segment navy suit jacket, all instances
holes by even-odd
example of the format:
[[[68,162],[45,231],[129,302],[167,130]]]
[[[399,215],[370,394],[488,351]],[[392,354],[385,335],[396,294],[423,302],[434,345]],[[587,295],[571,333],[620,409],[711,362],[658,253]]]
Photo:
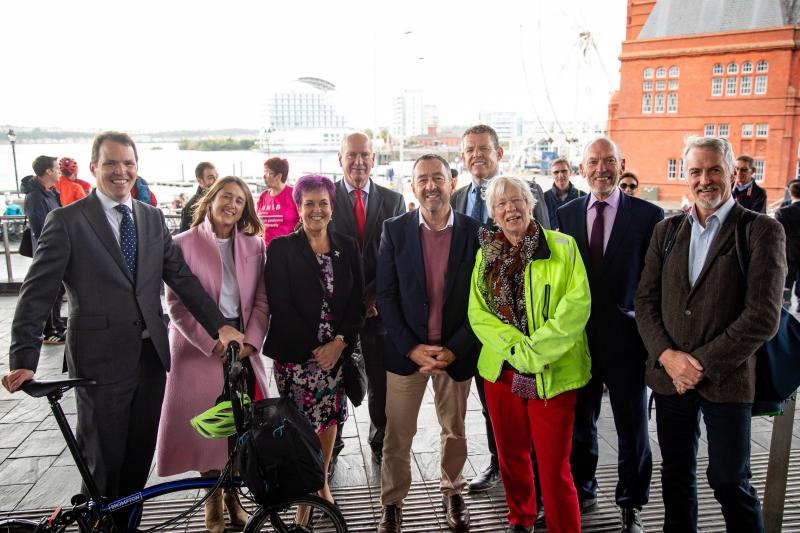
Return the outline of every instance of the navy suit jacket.
[[[592,308],[587,328],[587,333],[594,365],[614,366],[626,362],[642,363],[646,360],[647,354],[638,332],[634,314],[634,297],[645,262],[645,256],[655,225],[665,217],[661,208],[649,202],[623,193],[620,197],[620,202],[601,266],[592,264],[587,229],[587,208],[591,194],[572,200],[557,210],[560,231],[574,237],[585,263],[591,290]]]
[[[418,210],[389,220],[384,223],[378,257],[376,285],[378,309],[388,332],[384,354],[384,366],[387,371],[402,375],[410,375],[418,370],[418,365],[406,356],[415,345],[428,343],[428,301],[426,287],[426,277],[421,242]],[[447,367],[448,374],[458,382],[474,376],[481,345],[469,324],[467,312],[472,271],[478,248],[478,231],[480,224],[468,216],[455,212],[453,231],[447,268],[442,323],[442,344],[454,353],[456,360]]]

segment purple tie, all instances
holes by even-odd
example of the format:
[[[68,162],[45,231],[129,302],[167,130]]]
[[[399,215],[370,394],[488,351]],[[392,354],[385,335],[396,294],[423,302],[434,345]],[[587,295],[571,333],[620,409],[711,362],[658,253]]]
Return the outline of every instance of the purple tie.
[[[593,223],[589,246],[591,259],[593,267],[598,268],[602,265],[604,249],[604,209],[608,204],[602,200],[595,203],[596,216]]]

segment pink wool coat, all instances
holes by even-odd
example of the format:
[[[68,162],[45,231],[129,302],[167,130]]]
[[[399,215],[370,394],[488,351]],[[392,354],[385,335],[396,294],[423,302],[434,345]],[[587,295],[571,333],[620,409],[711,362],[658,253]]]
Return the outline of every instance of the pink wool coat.
[[[227,439],[207,439],[199,435],[190,425],[190,419],[213,406],[223,387],[222,364],[218,357],[211,355],[216,342],[196,321],[174,293],[167,287],[166,297],[170,316],[169,339],[171,350],[171,370],[168,374],[160,422],[156,455],[158,475],[162,477],[190,471],[208,471],[222,468],[227,458]],[[258,385],[263,395],[267,397],[267,378],[264,357],[261,350],[268,324],[268,310],[264,277],[265,245],[262,237],[245,235],[234,231],[234,253],[240,296],[240,308],[244,324],[245,342],[256,348],[250,359]],[[211,224],[208,220],[174,238],[175,242],[181,249],[185,260],[211,298],[218,304],[222,279],[222,261]]]

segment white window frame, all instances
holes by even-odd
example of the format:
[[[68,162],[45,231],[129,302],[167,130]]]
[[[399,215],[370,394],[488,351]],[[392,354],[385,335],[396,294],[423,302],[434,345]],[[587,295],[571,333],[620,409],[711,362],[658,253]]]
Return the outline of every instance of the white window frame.
[[[756,72],[759,73],[764,73],[768,72],[768,63],[765,59],[760,59],[756,65]]]
[[[737,92],[737,77],[727,77],[725,83],[725,96],[736,96]]]
[[[765,95],[767,92],[767,85],[768,81],[767,79],[767,75],[756,75],[754,83],[754,94],[759,95]]]
[[[754,180],[757,182],[763,182],[765,175],[765,160],[761,159],[754,159],[754,168],[755,166],[754,175]]]
[[[749,138],[753,137],[753,124],[747,123],[749,124],[742,124],[741,135],[744,138]]]
[[[674,65],[669,68],[668,75],[671,78],[676,78],[680,76],[680,70],[678,66]]]
[[[661,66],[656,69],[656,78],[666,78],[666,68],[662,66]]]
[[[726,70],[727,74],[737,74],[739,70],[738,64],[734,62],[730,62],[727,66]]]
[[[675,159],[668,159],[667,172],[667,180],[671,180],[671,181],[676,179],[676,175],[677,163]]]
[[[651,67],[649,67],[644,69],[643,74],[644,79],[652,79],[654,76],[654,69]]]
[[[712,78],[711,96],[722,96],[723,92],[723,78],[719,77]]]
[[[679,86],[679,80],[677,79],[670,79],[668,83],[668,89],[671,90],[678,90]]]
[[[675,92],[670,92],[667,96],[667,113],[677,113],[678,109],[678,94]]]
[[[729,135],[729,124],[720,124],[717,126],[718,136],[726,139]]]
[[[742,65],[742,66],[741,70],[742,74],[749,74],[753,72],[753,65],[751,61],[745,61]]]
[[[740,79],[740,95],[744,96],[748,96],[752,94],[752,76],[742,76]]]
[[[658,93],[655,95],[654,108],[654,113],[664,113],[665,109],[665,97],[664,93]]]
[[[655,90],[658,91],[662,91],[666,90],[666,80],[657,80],[655,84]]]
[[[643,93],[642,102],[642,113],[646,113],[648,114],[652,113],[652,93]]]
[[[713,124],[705,124],[704,129],[704,133],[703,135],[707,137],[711,137],[715,136],[715,125]]]
[[[683,158],[679,158],[679,180],[685,181],[684,180],[686,179],[685,175],[684,166],[684,162]]]
[[[755,138],[767,138],[769,133],[769,123],[759,123],[755,125]]]
[[[653,81],[651,80],[645,80],[643,83],[643,91],[652,91],[653,89]]]
[[[723,74],[724,70],[724,68],[722,64],[721,63],[717,63],[713,65],[712,70],[712,74],[715,75],[719,75]]]

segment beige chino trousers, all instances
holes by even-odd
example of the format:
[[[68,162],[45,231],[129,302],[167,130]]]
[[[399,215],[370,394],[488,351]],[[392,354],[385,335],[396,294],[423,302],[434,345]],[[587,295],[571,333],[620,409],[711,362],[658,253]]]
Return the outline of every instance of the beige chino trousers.
[[[432,380],[435,408],[440,426],[441,468],[440,490],[446,496],[461,493],[466,484],[462,472],[467,456],[467,442],[465,432],[465,420],[467,401],[472,379],[459,382],[452,379],[449,375],[429,376],[417,372],[405,377],[387,371],[386,415],[387,421],[383,449],[383,458],[381,472],[381,504],[402,506],[411,484],[411,455],[412,441],[417,431],[418,416],[428,380]]]

